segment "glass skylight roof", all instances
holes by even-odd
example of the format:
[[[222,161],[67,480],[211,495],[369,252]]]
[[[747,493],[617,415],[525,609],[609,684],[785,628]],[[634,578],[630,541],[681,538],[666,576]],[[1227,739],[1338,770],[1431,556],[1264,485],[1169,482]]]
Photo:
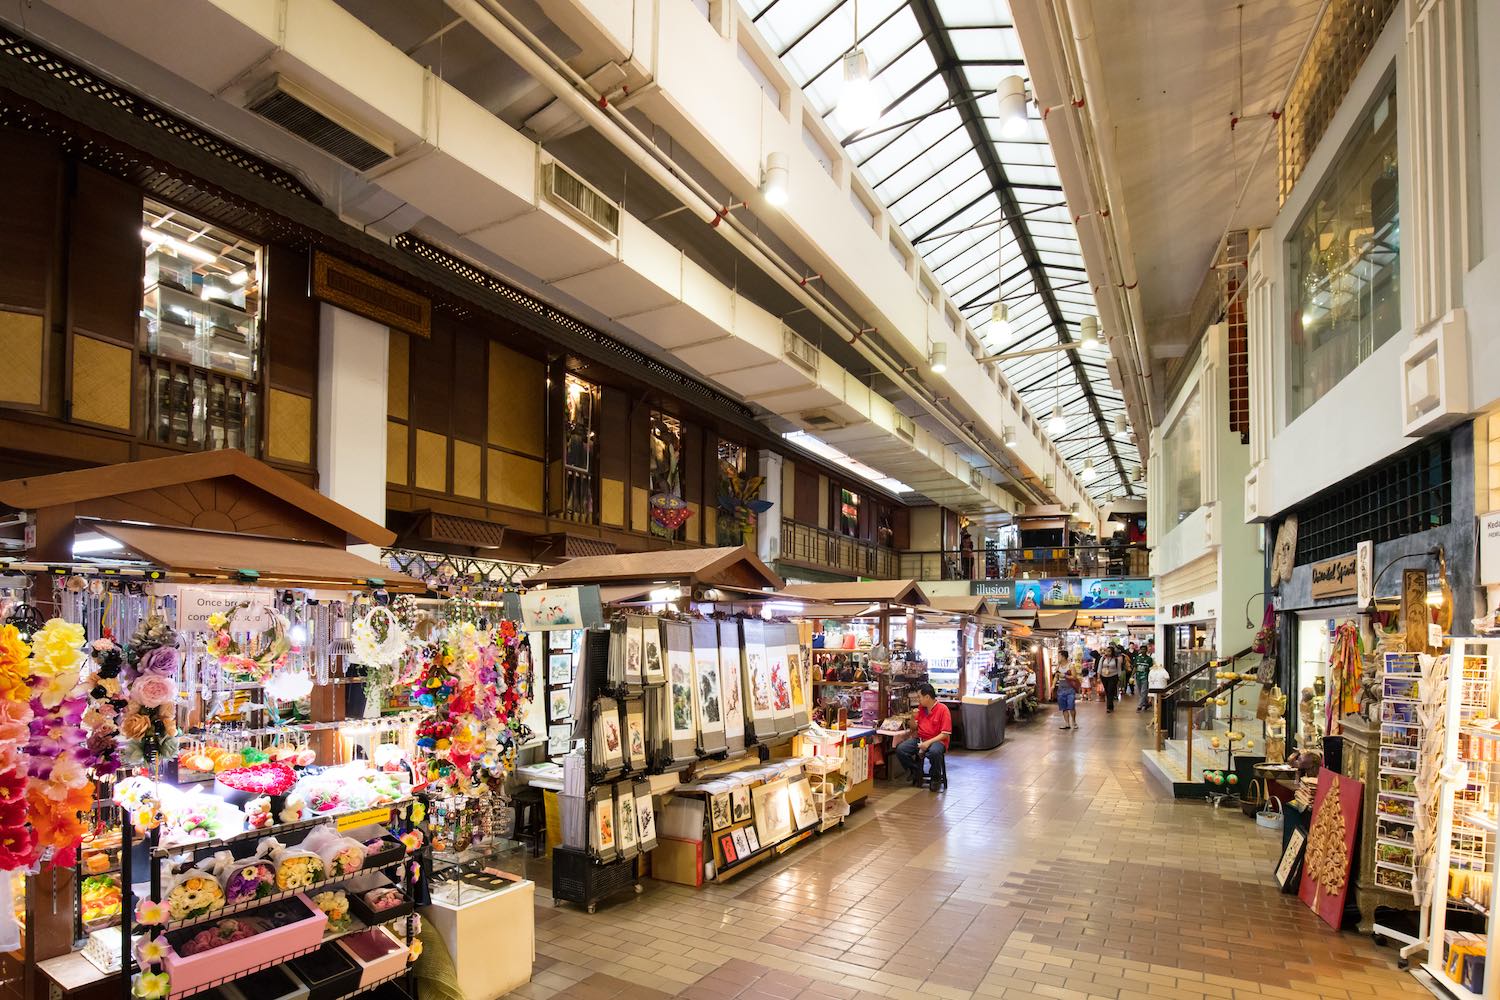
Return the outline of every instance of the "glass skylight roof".
[[[811,110],[822,117],[980,339],[986,355],[1056,344],[1059,318],[1076,341],[1082,317],[1098,313],[1039,109],[1028,103],[1028,121],[1018,134],[1002,134],[994,90],[1010,74],[1030,81],[1007,0],[739,0],[805,95]],[[1106,352],[1079,352],[1076,364],[1065,354],[1038,355],[999,362],[1006,377],[1039,422],[1046,422],[1055,404],[1063,406],[1070,428],[1054,441],[1075,472],[1091,457],[1099,474],[1086,488],[1098,498],[1130,488],[1105,446],[1124,401],[1108,381]],[[836,107],[843,84],[841,57],[855,44],[856,2],[859,42],[866,54],[881,113],[875,124],[855,134],[841,121]],[[973,141],[966,113],[976,119],[1020,213],[1001,222],[1003,201],[992,168]],[[990,320],[997,297],[1009,306],[1008,332]],[[1134,447],[1121,440],[1115,443],[1129,473],[1138,462]],[[952,52],[952,75],[938,64]],[[1027,238],[1036,253],[1030,261],[1022,248]]]

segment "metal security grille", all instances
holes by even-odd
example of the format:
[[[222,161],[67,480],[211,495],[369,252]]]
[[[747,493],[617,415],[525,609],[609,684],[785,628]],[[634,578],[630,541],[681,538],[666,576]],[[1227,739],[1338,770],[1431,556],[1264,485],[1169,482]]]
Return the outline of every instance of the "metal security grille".
[[[1300,509],[1295,564],[1301,565],[1349,553],[1363,540],[1386,541],[1449,524],[1452,517],[1452,462],[1450,437],[1446,436],[1411,447],[1379,466],[1337,484]]]

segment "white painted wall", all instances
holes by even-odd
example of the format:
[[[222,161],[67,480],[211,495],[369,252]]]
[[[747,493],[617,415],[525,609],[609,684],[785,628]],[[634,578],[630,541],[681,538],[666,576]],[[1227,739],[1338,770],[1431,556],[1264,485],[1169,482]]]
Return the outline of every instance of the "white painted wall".
[[[328,304],[320,305],[320,337],[317,429],[319,488],[325,495],[380,525],[386,523],[386,411],[388,399],[389,328]],[[379,553],[373,546],[355,546],[364,556],[378,561]]]

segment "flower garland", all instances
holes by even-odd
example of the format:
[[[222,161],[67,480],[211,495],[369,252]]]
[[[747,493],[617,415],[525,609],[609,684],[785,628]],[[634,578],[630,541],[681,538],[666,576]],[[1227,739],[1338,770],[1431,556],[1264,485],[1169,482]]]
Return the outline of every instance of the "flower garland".
[[[262,683],[286,663],[292,648],[287,635],[287,619],[278,613],[271,611],[272,627],[263,635],[264,647],[258,653],[241,644],[233,635],[235,616],[250,605],[242,603],[233,607],[226,613],[213,613],[207,620],[210,631],[204,642],[204,652],[217,661],[220,668],[226,673],[252,682]]]
[[[119,742],[119,717],[128,704],[121,674],[125,663],[125,651],[107,634],[90,644],[89,651],[93,664],[86,674],[89,703],[82,720],[87,735],[87,746],[90,756],[89,764],[95,775],[101,777],[113,774],[119,769],[121,762]]]
[[[0,625],[0,871],[9,871],[28,866],[36,853],[36,833],[25,824],[28,810],[25,749],[30,737],[30,724],[33,717],[28,680],[30,650],[15,625]]]
[[[153,765],[158,759],[174,757],[178,754],[176,702],[178,692],[176,676],[181,661],[176,634],[161,617],[153,615],[141,624],[128,649],[128,660],[135,673],[126,690],[126,704],[119,722],[120,731],[128,742],[121,756],[125,763],[136,765]]]
[[[138,1000],[162,1000],[170,994],[170,975],[165,970],[164,964],[167,951],[167,943],[164,936],[169,917],[168,907],[163,903],[149,899],[142,899],[137,905],[134,917],[136,926],[143,930],[143,938],[136,944],[135,955],[140,970],[133,976],[131,994]]]
[[[87,825],[81,817],[92,809],[93,787],[86,770],[89,756],[81,725],[88,699],[83,682],[85,632],[82,626],[53,617],[33,636],[31,663],[32,718],[27,753],[27,765],[30,782],[26,790],[28,820],[36,837],[38,852],[51,851],[51,863],[57,867],[72,867]]]

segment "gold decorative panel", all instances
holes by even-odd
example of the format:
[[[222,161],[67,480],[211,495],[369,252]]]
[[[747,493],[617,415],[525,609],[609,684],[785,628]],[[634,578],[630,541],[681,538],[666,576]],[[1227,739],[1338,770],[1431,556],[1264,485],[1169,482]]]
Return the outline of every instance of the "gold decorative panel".
[[[407,334],[391,329],[389,335],[388,358],[388,415],[409,420],[410,339]]]
[[[308,397],[272,388],[270,392],[267,420],[267,455],[272,458],[305,464],[312,463],[312,400]]]
[[[1284,203],[1347,94],[1350,86],[1398,5],[1398,0],[1329,0],[1295,76],[1277,128],[1279,163],[1279,195]]]
[[[387,427],[386,460],[387,470],[386,477],[389,484],[406,485],[408,481],[408,465],[409,429],[407,425],[388,420]]]
[[[42,402],[42,367],[44,320],[41,315],[0,310],[0,358],[4,358],[4,364],[0,366],[0,401],[29,406],[40,406]]]
[[[703,511],[703,540],[705,544],[714,545],[718,544],[717,508],[713,506],[706,506]]]
[[[455,440],[453,444],[453,493],[458,496],[481,499],[483,495],[481,470],[482,454],[480,445],[470,442]]]
[[[445,436],[432,432],[418,429],[415,433],[415,467],[414,486],[419,489],[446,493],[448,489],[447,474],[447,463],[448,441]]]
[[[542,480],[543,476],[543,464],[538,461],[495,449],[488,449],[488,501],[499,505],[540,512],[543,504]]]
[[[703,527],[702,510],[700,504],[690,501],[688,505],[691,515],[685,525],[685,541],[700,541],[703,537],[701,533]]]
[[[625,523],[624,484],[620,479],[604,478],[600,482],[600,505],[601,521],[604,525],[623,527]]]
[[[545,372],[541,363],[491,342],[489,346],[488,399],[488,440],[490,444],[537,457],[544,455]]]
[[[631,528],[636,531],[645,532],[649,530],[649,500],[647,492],[644,488],[632,487],[631,492]]]
[[[73,338],[73,352],[71,378],[71,413],[74,420],[124,430],[131,428],[132,350],[128,348],[75,334]]]
[[[313,268],[311,291],[313,297],[390,327],[425,338],[431,337],[431,300],[369,271],[319,251],[313,253]]]

